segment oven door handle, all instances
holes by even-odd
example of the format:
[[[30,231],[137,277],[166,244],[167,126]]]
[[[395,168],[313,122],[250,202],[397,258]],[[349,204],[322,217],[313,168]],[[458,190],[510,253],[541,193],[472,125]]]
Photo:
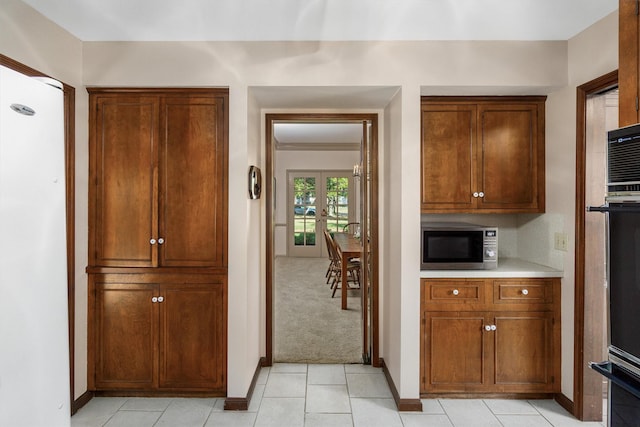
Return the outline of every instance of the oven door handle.
[[[588,212],[599,212],[603,213],[616,212],[640,213],[640,204],[636,205],[614,206],[609,206],[605,205],[601,206],[588,206],[587,209]]]
[[[604,376],[636,397],[640,399],[640,384],[636,377],[631,376],[631,374],[617,373],[613,371],[613,363],[609,361],[602,362],[589,362],[589,367]]]

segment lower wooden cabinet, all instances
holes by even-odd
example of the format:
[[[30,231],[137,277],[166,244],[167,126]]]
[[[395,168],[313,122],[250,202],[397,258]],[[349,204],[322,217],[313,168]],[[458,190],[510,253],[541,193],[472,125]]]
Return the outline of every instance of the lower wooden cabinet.
[[[90,389],[97,390],[141,391],[199,391],[223,395],[226,389],[226,284],[224,278],[210,277],[177,277],[157,283],[143,275],[109,275],[95,275],[90,282],[90,346],[89,369]]]
[[[491,382],[502,392],[517,392],[524,388],[531,392],[554,392],[556,385],[554,374],[554,350],[559,353],[559,349],[554,349],[553,340],[553,312],[505,312],[491,314],[488,319],[492,322],[490,340],[493,344],[494,368]]]
[[[481,279],[452,281],[423,279],[421,284],[422,290],[421,363],[421,394],[448,394],[509,393],[550,394],[560,390],[560,377],[559,279]]]
[[[423,323],[424,350],[423,361],[427,362],[423,376],[423,392],[436,389],[442,391],[458,391],[473,388],[482,388],[487,381],[487,362],[486,335],[482,332],[485,325],[483,313],[455,313],[439,312],[426,314]]]

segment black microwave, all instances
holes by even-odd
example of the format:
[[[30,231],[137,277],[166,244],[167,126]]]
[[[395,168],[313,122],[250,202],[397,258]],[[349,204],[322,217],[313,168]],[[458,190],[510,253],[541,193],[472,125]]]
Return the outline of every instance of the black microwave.
[[[497,268],[498,260],[498,228],[473,224],[456,222],[423,222],[421,226],[421,270],[456,270],[493,269]]]

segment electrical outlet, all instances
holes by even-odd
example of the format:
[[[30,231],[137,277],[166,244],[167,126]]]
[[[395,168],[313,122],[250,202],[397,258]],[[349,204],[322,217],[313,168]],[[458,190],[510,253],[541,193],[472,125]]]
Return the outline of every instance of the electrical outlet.
[[[565,251],[565,253],[568,249],[568,237],[566,233],[556,232],[554,235],[554,247],[556,250]]]

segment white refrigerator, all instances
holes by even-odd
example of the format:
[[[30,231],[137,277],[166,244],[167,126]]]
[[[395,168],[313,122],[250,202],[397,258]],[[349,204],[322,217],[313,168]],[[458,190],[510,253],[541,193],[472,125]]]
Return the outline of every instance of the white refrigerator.
[[[0,426],[58,427],[70,425],[70,392],[66,246],[64,129],[63,91],[52,81],[28,77],[0,65]]]

